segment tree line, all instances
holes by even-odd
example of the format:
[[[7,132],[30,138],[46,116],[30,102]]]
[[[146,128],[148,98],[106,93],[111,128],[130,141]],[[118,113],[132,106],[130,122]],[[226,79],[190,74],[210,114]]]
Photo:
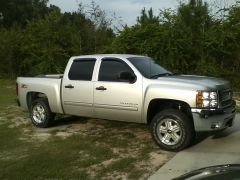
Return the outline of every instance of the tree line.
[[[154,59],[160,64],[174,73],[207,75],[212,76],[222,77],[231,81],[235,88],[240,88],[240,4],[237,0],[232,6],[219,8],[210,8],[209,4],[200,0],[190,0],[184,3],[180,2],[176,10],[168,9],[160,10],[158,14],[154,13],[152,9],[142,9],[139,16],[136,21],[135,25],[131,26],[124,25],[120,31],[116,31],[113,27],[111,18],[108,18],[105,12],[93,1],[89,5],[87,9],[80,3],[78,12],[72,12],[62,13],[58,6],[47,6],[48,0],[10,0],[8,1],[0,0],[0,77],[14,78],[17,76],[22,76],[35,75],[47,73],[63,73],[64,69],[69,57],[76,55],[103,53],[122,53],[148,55]],[[214,13],[209,10],[214,9]]]

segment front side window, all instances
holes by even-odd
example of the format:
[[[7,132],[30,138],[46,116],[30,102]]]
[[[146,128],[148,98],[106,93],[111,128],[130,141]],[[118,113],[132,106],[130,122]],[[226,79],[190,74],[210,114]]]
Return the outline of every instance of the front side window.
[[[70,80],[77,80],[90,81],[92,80],[92,76],[96,59],[76,59],[78,60],[74,60],[71,66],[68,76]]]
[[[98,81],[102,81],[119,82],[120,82],[119,75],[122,72],[132,72],[132,69],[124,62],[122,60],[116,59],[106,58],[108,59],[102,59],[101,65],[100,68]]]
[[[163,76],[167,76],[172,74],[172,73],[168,71],[153,61],[151,58],[147,57],[129,57],[131,58],[127,58],[139,71],[144,77],[153,79],[156,78]]]

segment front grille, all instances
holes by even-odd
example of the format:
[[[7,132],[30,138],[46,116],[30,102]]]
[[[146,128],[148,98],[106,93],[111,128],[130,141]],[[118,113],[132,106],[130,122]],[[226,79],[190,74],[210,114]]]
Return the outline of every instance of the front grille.
[[[227,89],[219,91],[219,98],[220,106],[221,108],[225,108],[231,106],[232,104],[232,97],[233,93],[232,93],[231,89]]]

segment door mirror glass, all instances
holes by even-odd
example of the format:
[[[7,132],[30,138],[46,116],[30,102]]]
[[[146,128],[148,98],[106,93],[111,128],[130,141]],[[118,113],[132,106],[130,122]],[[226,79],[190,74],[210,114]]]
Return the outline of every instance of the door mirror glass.
[[[119,75],[119,80],[123,82],[125,82],[134,83],[136,80],[136,76],[133,72],[127,71],[123,72],[120,72]]]

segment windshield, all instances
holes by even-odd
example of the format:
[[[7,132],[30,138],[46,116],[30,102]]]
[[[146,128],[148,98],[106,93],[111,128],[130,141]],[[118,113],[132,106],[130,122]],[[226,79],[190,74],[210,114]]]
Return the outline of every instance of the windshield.
[[[130,57],[132,58],[127,58],[140,72],[144,77],[153,79],[159,77],[163,76],[167,76],[172,75],[172,73],[168,71],[159,65],[154,62],[155,61],[148,57]]]

